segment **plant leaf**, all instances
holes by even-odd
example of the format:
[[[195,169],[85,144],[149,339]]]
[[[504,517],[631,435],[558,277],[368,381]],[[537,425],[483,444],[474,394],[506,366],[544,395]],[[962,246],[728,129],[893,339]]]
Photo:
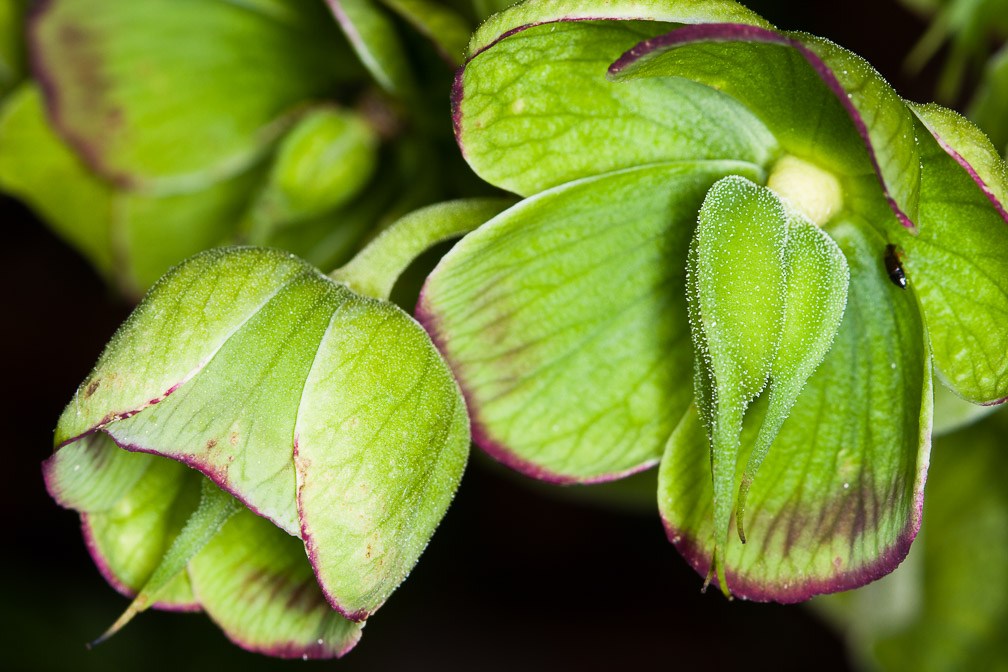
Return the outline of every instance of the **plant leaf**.
[[[898,95],[866,61],[826,40],[802,34],[783,33],[756,26],[740,24],[711,24],[684,27],[637,44],[610,67],[608,76],[618,82],[647,77],[683,77],[709,85],[741,101],[763,121],[788,153],[814,161],[844,179],[848,189],[856,190],[866,174],[875,172],[882,183],[885,196],[903,226],[913,229],[919,198],[920,165],[912,115]],[[853,210],[868,218],[869,212]]]
[[[361,62],[381,88],[394,96],[407,97],[414,95],[415,85],[408,59],[394,25],[391,20],[378,6],[374,0],[327,0],[330,9]]]
[[[713,484],[714,568],[718,576],[724,576],[724,551],[736,488],[735,476],[743,419],[747,407],[765,387],[780,343],[785,314],[788,283],[785,263],[788,217],[783,205],[770,191],[733,175],[713,184],[699,211],[698,223],[689,252],[687,271],[687,293],[697,372],[695,386],[697,402],[709,439],[711,472]]]
[[[1008,190],[1005,165],[982,134],[965,119],[935,106],[914,108],[928,129],[921,128],[918,134],[922,148],[923,170],[920,227],[919,236],[899,235],[893,241],[904,251],[903,264],[909,282],[918,294],[928,325],[936,368],[954,392],[973,403],[998,403],[1008,397],[1008,216],[1004,205]]]
[[[57,445],[68,444],[100,428],[127,449],[163,455],[197,468],[252,509],[291,534],[303,536],[323,589],[335,607],[359,620],[379,606],[415,562],[457,487],[467,454],[468,430],[462,400],[447,368],[422,329],[394,305],[355,295],[298,259],[275,251],[248,248],[212,251],[190,259],[161,281],[119,330],[61,418],[56,437]],[[351,555],[355,563],[333,564],[333,552]],[[371,560],[370,548],[384,549]]]
[[[821,363],[832,346],[845,309],[849,280],[849,267],[841,250],[828,235],[803,217],[789,213],[785,260],[788,281],[784,315],[778,348],[770,370],[768,409],[740,484],[736,516],[740,539],[745,540],[743,520],[747,493],[765,457],[808,379]]]
[[[572,2],[543,2],[517,5],[485,22],[472,40],[469,60],[457,74],[453,94],[453,118],[458,143],[474,171],[490,183],[526,196],[579,178],[650,163],[678,160],[735,159],[765,165],[777,151],[776,142],[754,115],[728,96],[680,79],[638,81],[617,86],[605,80],[606,68],[616,57],[641,40],[669,29],[669,24],[657,21],[694,21],[727,13],[759,18],[733,3],[710,3],[699,10],[695,4],[614,2],[602,9]],[[647,21],[601,20],[606,19],[651,19]]]
[[[747,544],[729,536],[725,554],[727,586],[734,595],[747,599],[795,602],[816,594],[857,587],[889,572],[903,559],[920,525],[923,488],[930,444],[931,398],[930,359],[923,322],[914,296],[894,286],[873,256],[885,244],[863,224],[836,223],[829,232],[848,258],[851,279],[846,310],[832,348],[810,379],[780,431],[750,490],[747,509]],[[669,538],[699,573],[708,573],[714,548],[711,477],[707,437],[696,409],[687,413],[669,440],[659,473],[659,505]],[[737,478],[759,431],[765,409],[765,398],[750,410],[742,436]]]
[[[463,239],[442,260],[425,284],[416,313],[446,356],[466,396],[477,444],[496,458],[528,475],[559,482],[607,480],[654,465],[669,433],[689,403],[692,391],[681,383],[693,369],[684,291],[686,255],[698,208],[711,183],[730,173],[758,176],[759,167],[737,162],[699,162],[646,166],[569,183],[520,202]]]
[[[29,28],[36,77],[41,81],[53,123],[94,169],[113,182],[162,192],[190,190],[241,172],[259,158],[290,123],[295,106],[329,92],[340,79],[339,39],[322,11],[302,2],[294,24],[291,12],[281,21],[271,3],[246,3],[161,0],[133,3],[110,0],[52,0],[35,11]]]

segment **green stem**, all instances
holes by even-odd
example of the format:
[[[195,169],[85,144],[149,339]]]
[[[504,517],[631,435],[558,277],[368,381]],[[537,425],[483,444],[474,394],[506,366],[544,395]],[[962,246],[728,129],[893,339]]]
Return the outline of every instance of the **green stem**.
[[[445,202],[422,208],[402,217],[381,233],[348,263],[330,274],[332,279],[345,284],[359,294],[378,299],[387,300],[396,281],[402,273],[420,254],[440,242],[461,236],[473,230],[512,204],[514,200],[501,198],[474,198]]]
[[[235,498],[221,490],[208,479],[204,478],[202,482],[201,498],[199,504],[151,576],[126,610],[102,635],[88,646],[94,646],[108,639],[129,622],[132,618],[155,602],[159,591],[184,570],[189,561],[219,532],[228,519],[243,508]]]

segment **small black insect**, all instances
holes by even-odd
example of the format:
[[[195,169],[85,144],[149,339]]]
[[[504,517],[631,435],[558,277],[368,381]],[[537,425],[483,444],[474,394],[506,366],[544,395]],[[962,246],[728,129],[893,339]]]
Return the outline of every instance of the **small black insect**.
[[[906,289],[907,283],[905,274],[901,264],[897,250],[895,245],[890,244],[886,247],[884,259],[886,270],[889,278],[895,285],[902,289]]]

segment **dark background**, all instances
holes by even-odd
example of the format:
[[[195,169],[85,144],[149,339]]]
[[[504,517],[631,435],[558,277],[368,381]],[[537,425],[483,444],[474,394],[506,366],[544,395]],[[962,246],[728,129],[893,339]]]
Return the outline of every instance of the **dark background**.
[[[653,664],[669,669],[699,666],[713,671],[743,665],[755,670],[848,670],[843,643],[805,607],[728,602],[716,591],[701,595],[701,580],[667,542],[654,505],[636,513],[593,504],[565,490],[542,488],[501,470],[475,451],[455,501],[412,575],[367,626],[359,646],[341,661],[310,664],[344,670],[373,669],[605,669]],[[0,217],[7,235],[0,257],[4,357],[0,402],[7,432],[2,510],[4,537],[0,583],[0,670],[193,669],[227,666],[250,670],[300,665],[256,656],[231,645],[203,614],[144,613],[113,639],[88,652],[83,644],[105,630],[127,603],[100,578],[82,543],[76,514],[58,508],[44,491],[39,464],[49,455],[56,418],[129,308],[111,293],[78,255],[56,239],[19,203],[0,197]],[[923,30],[923,23],[890,0],[841,2],[749,2],[776,25],[826,36],[869,59],[907,99],[930,100],[935,67],[912,79],[902,73],[900,61]]]

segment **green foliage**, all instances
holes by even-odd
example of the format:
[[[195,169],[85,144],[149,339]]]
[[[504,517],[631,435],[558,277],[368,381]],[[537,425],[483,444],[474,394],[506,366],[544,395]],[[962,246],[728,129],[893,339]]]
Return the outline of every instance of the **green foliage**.
[[[743,515],[747,490],[804,385],[831,347],[845,307],[849,274],[845,258],[831,238],[799,214],[789,212],[771,191],[736,176],[721,180],[710,189],[701,208],[688,262],[687,292],[697,368],[695,390],[698,407],[710,441],[711,467],[714,485],[715,565],[718,576],[724,576],[724,551],[732,509],[743,418],[747,407],[769,384],[767,413],[741,483],[736,517],[740,540],[745,541]]]

